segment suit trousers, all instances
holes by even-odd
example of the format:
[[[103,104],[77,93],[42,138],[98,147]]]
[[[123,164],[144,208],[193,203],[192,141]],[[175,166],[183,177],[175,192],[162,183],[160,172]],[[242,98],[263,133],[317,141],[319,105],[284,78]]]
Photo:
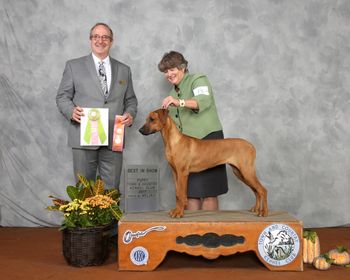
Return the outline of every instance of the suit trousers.
[[[105,188],[108,189],[114,188],[119,189],[121,170],[122,172],[122,153],[110,150],[106,147],[100,147],[96,150],[80,149],[76,148],[72,148],[73,158],[73,167],[76,180],[78,181],[77,174],[79,173],[85,176],[89,180],[95,180],[97,175],[100,175],[105,184]]]

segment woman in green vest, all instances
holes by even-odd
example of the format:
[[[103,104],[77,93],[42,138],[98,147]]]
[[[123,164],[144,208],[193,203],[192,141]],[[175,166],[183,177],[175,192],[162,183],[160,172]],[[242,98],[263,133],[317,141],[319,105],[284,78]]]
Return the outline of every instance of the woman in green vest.
[[[221,139],[224,137],[221,123],[218,116],[211,85],[207,77],[201,74],[189,74],[188,69],[188,63],[180,52],[172,51],[165,53],[158,66],[159,70],[164,73],[166,79],[173,87],[169,94],[162,102],[162,108],[166,108],[179,129],[183,134],[200,139]],[[188,180],[188,199],[187,210],[218,210],[218,201],[217,196],[228,192],[226,169],[226,165],[222,165],[197,173],[191,173]]]

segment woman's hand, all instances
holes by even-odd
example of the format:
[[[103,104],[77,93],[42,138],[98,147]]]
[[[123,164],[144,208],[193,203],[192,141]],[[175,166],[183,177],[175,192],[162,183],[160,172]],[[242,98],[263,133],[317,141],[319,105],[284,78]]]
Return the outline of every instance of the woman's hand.
[[[169,96],[165,98],[162,103],[162,109],[167,109],[169,106],[180,107],[180,100],[175,98],[171,96]],[[198,105],[197,101],[193,99],[185,99],[184,102],[183,107],[185,107],[189,109],[197,110],[199,108]]]
[[[180,104],[179,100],[174,98],[175,97],[169,96],[165,98],[162,103],[162,107],[163,109],[167,109],[169,106],[173,106],[178,107],[180,106]]]

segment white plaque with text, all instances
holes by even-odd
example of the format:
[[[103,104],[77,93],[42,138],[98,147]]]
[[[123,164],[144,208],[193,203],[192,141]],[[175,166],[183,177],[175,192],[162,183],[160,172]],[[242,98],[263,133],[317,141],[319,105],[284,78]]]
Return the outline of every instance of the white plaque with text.
[[[125,213],[135,212],[156,211],[160,210],[159,209],[159,167],[156,165],[126,165],[125,168]]]

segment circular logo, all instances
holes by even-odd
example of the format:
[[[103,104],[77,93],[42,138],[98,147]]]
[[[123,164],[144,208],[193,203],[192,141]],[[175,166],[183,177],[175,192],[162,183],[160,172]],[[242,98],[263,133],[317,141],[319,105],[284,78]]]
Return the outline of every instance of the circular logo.
[[[147,249],[141,246],[140,246],[133,248],[131,252],[130,253],[130,258],[133,264],[140,266],[141,265],[147,265],[149,255]]]
[[[269,264],[275,266],[281,266],[286,265],[290,263],[297,257],[300,247],[300,242],[299,238],[297,234],[292,228],[287,225],[283,224],[274,224],[265,228],[263,232],[260,235],[258,241],[258,248],[260,256]]]

